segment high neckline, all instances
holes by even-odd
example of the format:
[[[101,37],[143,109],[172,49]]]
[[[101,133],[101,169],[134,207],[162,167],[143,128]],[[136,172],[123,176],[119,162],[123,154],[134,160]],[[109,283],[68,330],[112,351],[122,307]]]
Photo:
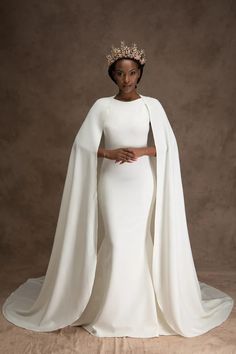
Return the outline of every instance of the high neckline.
[[[125,103],[130,103],[141,99],[142,97],[137,98],[133,100],[128,100],[130,101],[126,100],[128,101],[124,100],[121,100],[114,97],[116,96],[112,96],[112,100],[113,98],[116,102],[117,101]]]

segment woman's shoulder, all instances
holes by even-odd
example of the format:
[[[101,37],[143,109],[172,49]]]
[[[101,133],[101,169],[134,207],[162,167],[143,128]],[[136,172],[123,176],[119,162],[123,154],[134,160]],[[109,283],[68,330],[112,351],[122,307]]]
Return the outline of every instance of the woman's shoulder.
[[[100,104],[101,104],[101,105],[106,103],[110,101],[114,96],[106,96],[98,98],[95,100],[95,103]]]
[[[92,106],[97,108],[101,108],[105,107],[108,102],[109,104],[109,102],[113,96],[105,96],[107,97],[102,97],[98,98],[94,101]]]
[[[141,97],[148,102],[153,103],[158,103],[159,102],[160,104],[160,101],[155,97],[143,95],[140,94]]]
[[[90,111],[95,112],[97,113],[102,111],[104,108],[105,106],[106,108],[106,103],[108,103],[108,98],[110,97],[100,97],[102,98],[98,98],[93,101],[90,107]]]

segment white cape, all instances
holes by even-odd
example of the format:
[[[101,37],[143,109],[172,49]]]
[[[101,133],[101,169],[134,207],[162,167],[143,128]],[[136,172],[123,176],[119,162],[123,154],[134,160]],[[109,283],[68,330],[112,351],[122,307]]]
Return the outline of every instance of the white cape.
[[[109,104],[112,97],[99,98],[90,109],[76,136],[71,150],[52,251],[46,274],[38,278],[30,278],[18,288],[6,299],[2,309],[4,315],[7,320],[16,325],[34,331],[45,332],[57,330],[71,324],[79,319],[89,300],[94,282],[97,258],[98,223],[97,180],[98,175],[97,171],[98,163],[97,154],[103,131],[103,112]],[[179,155],[177,144],[173,131],[161,103],[156,98],[140,95],[149,111],[151,125],[157,156],[152,158],[157,178],[156,199],[154,211],[154,217],[152,269],[152,276],[156,298],[164,318],[174,333],[187,337],[193,337],[202,334],[219,325],[228,318],[234,303],[232,298],[223,292],[198,280],[194,264],[188,233],[182,184]]]

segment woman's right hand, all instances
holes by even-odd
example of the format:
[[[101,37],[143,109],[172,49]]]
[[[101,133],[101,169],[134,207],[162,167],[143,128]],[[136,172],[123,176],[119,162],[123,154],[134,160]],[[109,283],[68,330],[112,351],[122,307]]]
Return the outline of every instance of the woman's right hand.
[[[129,149],[125,148],[117,148],[119,149],[107,150],[106,150],[105,154],[106,158],[113,160],[115,160],[115,163],[120,162],[120,164],[124,163],[125,162],[133,162],[137,160],[134,155],[133,152],[129,151]]]

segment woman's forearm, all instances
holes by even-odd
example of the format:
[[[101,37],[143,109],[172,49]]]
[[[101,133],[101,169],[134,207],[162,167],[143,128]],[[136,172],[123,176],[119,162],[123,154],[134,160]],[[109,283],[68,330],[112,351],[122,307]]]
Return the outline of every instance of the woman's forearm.
[[[97,153],[97,157],[102,157],[103,158],[107,157],[107,150],[103,148],[99,148]]]
[[[153,146],[149,147],[137,148],[141,150],[141,155],[156,156],[156,150],[155,146]],[[98,157],[107,158],[108,158],[109,152],[108,150],[103,148],[99,148],[97,154]]]
[[[147,147],[141,148],[143,152],[143,155],[154,156],[156,156],[156,147],[154,146],[149,146],[151,147]]]

